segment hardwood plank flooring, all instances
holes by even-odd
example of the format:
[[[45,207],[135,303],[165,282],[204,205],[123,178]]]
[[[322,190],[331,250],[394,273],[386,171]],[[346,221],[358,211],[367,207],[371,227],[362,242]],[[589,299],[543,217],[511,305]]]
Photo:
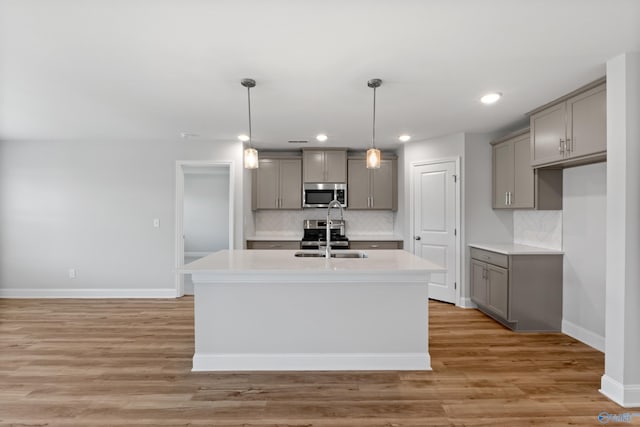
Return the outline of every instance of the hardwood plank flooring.
[[[437,426],[599,425],[596,416],[601,412],[618,413],[635,412],[618,406],[597,392],[604,366],[603,354],[564,335],[535,333],[515,334],[475,310],[468,310],[430,301],[430,349],[433,371],[386,372],[267,372],[191,373],[193,346],[193,298],[187,297],[176,300],[105,300],[61,299],[39,300],[0,299],[0,426],[388,426]],[[640,417],[635,417],[632,424],[640,424]]]

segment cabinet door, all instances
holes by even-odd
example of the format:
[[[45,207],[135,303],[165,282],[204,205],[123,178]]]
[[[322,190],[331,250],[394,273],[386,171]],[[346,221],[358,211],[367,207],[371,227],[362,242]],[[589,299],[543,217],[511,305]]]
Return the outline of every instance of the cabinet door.
[[[513,141],[514,167],[514,177],[513,192],[511,196],[510,205],[511,208],[534,208],[534,171],[531,165],[530,156],[530,138],[528,134]]]
[[[371,181],[371,207],[375,209],[385,209],[390,210],[394,208],[394,184],[396,181],[394,178],[394,164],[393,160],[381,160],[381,165],[379,169],[370,169]]]
[[[346,150],[330,150],[324,152],[325,181],[326,182],[331,182],[342,183],[346,182],[347,174],[347,159]]]
[[[348,195],[347,205],[349,209],[369,209],[370,191],[370,174],[364,159],[352,159],[348,161],[348,176],[347,197]]]
[[[280,203],[279,207],[282,209],[301,209],[302,207],[301,160],[297,159],[280,159]]]
[[[303,150],[303,164],[304,182],[312,183],[325,182],[324,155],[324,151],[318,150]]]
[[[599,153],[606,151],[606,88],[604,85],[592,89],[567,101],[568,117],[568,157],[576,157]]]
[[[508,320],[508,270],[503,268],[488,264],[487,266],[488,284],[488,292],[487,307],[503,318]]]
[[[487,264],[473,259],[471,259],[471,300],[479,304],[483,305],[487,305],[487,288],[486,271]]]
[[[564,157],[564,150],[563,145],[566,137],[565,108],[566,103],[561,103],[539,112],[531,116],[530,120],[531,136],[531,165],[538,165],[562,160]]]
[[[512,141],[507,141],[493,146],[493,209],[505,208],[509,208],[508,192],[514,193],[513,185],[514,181],[514,147]]]
[[[278,208],[279,188],[279,161],[274,159],[259,159],[259,168],[254,171],[256,174],[256,202],[255,209],[274,209]]]

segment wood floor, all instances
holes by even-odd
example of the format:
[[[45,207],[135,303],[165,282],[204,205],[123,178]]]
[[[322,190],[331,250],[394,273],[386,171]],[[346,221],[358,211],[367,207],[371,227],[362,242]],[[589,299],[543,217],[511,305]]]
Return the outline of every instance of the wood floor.
[[[604,361],[603,354],[562,334],[514,334],[475,310],[466,310],[435,302],[430,302],[430,348],[433,372],[274,372],[252,373],[190,373],[193,350],[193,298],[173,300],[0,300],[0,426],[416,426],[439,425],[561,425],[598,426],[597,414],[630,412],[611,402],[598,392]],[[639,416],[632,424],[640,424]]]

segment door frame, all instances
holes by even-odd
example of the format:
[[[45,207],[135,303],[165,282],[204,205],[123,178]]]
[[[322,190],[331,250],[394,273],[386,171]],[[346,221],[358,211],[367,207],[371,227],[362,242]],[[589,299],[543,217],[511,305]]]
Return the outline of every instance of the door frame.
[[[175,170],[175,232],[174,236],[175,250],[174,264],[176,297],[180,297],[184,296],[184,275],[177,271],[184,265],[184,191],[185,169],[190,167],[207,168],[227,168],[229,175],[229,239],[228,246],[230,250],[234,248],[234,238],[235,232],[234,217],[235,189],[234,171],[235,165],[233,161],[176,161]]]
[[[429,160],[415,161],[410,163],[409,192],[409,229],[410,233],[409,238],[411,242],[411,250],[414,255],[415,253],[414,203],[415,189],[414,172],[416,167],[445,163],[454,163],[456,180],[454,187],[455,195],[454,194],[455,208],[455,227],[457,231],[455,238],[455,260],[456,264],[454,280],[456,284],[455,295],[455,305],[460,306],[461,299],[462,277],[462,248],[461,246],[463,231],[461,224],[461,213],[462,209],[461,200],[461,188],[462,178],[460,172],[460,156],[455,156]]]

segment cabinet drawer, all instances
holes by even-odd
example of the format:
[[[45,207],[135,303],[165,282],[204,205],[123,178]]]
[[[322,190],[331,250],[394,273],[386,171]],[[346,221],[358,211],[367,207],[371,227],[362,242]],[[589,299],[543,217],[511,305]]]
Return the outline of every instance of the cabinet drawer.
[[[475,248],[471,248],[471,258],[495,265],[502,266],[500,267],[508,268],[508,256],[506,255],[480,249]]]
[[[257,241],[247,240],[247,249],[265,249],[288,250],[293,250],[300,249],[300,241]]]
[[[350,248],[356,250],[363,250],[370,249],[368,250],[385,249],[402,249],[403,243],[402,241],[350,241]]]

